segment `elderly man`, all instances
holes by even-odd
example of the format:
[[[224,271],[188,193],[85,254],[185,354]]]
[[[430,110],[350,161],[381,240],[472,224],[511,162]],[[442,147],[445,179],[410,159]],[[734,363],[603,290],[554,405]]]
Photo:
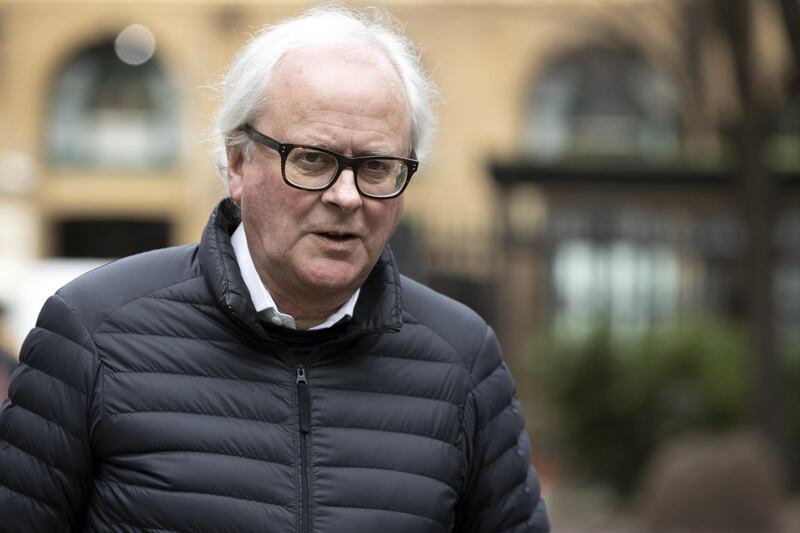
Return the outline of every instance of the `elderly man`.
[[[17,532],[100,531],[411,533],[547,531],[548,525],[514,388],[492,330],[469,309],[399,274],[387,243],[401,216],[404,192],[417,168],[433,120],[430,103],[434,91],[407,41],[385,23],[337,10],[321,10],[268,28],[241,50],[227,74],[218,122],[226,154],[221,164],[230,195],[213,212],[200,244],[151,252],[114,262],[73,281],[48,300],[27,340],[0,421],[0,529]]]

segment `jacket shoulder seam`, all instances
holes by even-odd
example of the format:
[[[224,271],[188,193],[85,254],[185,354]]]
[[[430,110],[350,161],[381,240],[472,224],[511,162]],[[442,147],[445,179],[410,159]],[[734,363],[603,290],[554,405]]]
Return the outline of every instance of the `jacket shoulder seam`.
[[[454,352],[459,363],[470,375],[470,381],[472,386],[473,381],[470,370],[459,350],[454,345],[438,332],[429,325],[421,321],[413,314],[409,313],[409,314],[414,320],[407,323],[418,325],[423,327],[442,341]]]
[[[470,364],[468,364],[462,352],[458,349],[447,339],[428,324],[422,321],[415,315],[406,310],[413,320],[408,323],[419,325],[425,328],[450,347],[456,355],[458,360],[461,365],[468,373],[470,381],[470,392],[478,385],[473,375],[474,367],[478,359],[477,355],[481,353],[484,349],[488,340],[490,328],[484,321],[484,335],[481,344],[475,352],[475,356]]]
[[[461,352],[450,342],[428,324],[419,320],[417,316],[409,312],[415,323],[424,327],[429,331],[448,345],[455,353],[459,363],[466,372],[469,380],[469,387],[458,407],[460,420],[459,425],[458,440],[456,448],[460,451],[461,457],[461,463],[459,475],[460,483],[459,492],[465,487],[466,463],[466,449],[464,445],[466,438],[466,418],[463,414],[469,401],[472,396],[477,385],[473,376],[472,371],[475,365],[468,366]],[[488,324],[485,329],[484,339],[476,354],[483,350],[488,336]],[[475,362],[477,359],[477,354],[475,358]]]
[[[91,332],[92,340],[94,336],[113,314],[125,307],[137,301],[137,300],[150,297],[159,291],[180,285],[196,279],[202,277],[202,274],[200,273],[176,282],[172,282],[143,294],[138,294],[131,299],[120,304],[109,311],[97,324]]]
[[[93,392],[97,390],[99,381],[100,388],[99,391],[100,417],[102,417],[105,411],[104,391],[103,382],[100,376],[103,372],[104,367],[97,344],[95,340],[95,333],[91,331],[73,305],[61,294],[57,292],[55,296],[67,307],[74,318],[87,334],[97,367],[94,373],[91,385],[85,396],[87,405],[86,414],[87,440],[91,441],[91,433],[92,423],[89,419],[91,398]],[[80,346],[80,343],[74,342]]]
[[[484,328],[484,335],[481,344],[476,352],[469,369],[469,372],[472,384],[472,391],[476,388],[478,384],[474,377],[473,373],[478,360],[480,354],[483,352],[489,338],[490,329],[487,323]],[[500,359],[498,365],[492,369],[492,371],[487,375],[491,375],[496,369],[496,368],[502,364],[502,359]]]
[[[95,342],[93,332],[90,330],[82,319],[80,315],[71,303],[61,294],[58,291],[54,296],[58,298],[67,308],[75,319],[87,334],[91,348],[91,350],[94,354],[96,358],[99,358],[99,351]],[[48,330],[57,335],[70,341],[86,350],[86,347],[76,340],[64,336],[56,333],[48,329]]]

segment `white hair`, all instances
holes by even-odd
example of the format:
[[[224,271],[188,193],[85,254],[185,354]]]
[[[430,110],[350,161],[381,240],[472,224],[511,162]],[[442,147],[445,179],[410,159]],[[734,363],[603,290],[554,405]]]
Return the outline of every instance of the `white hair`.
[[[251,141],[241,130],[242,126],[257,119],[269,89],[276,66],[284,55],[293,50],[310,46],[354,45],[367,43],[378,47],[392,63],[400,78],[411,112],[411,143],[416,157],[421,160],[425,157],[436,120],[435,109],[437,88],[423,68],[414,45],[401,32],[387,15],[374,8],[359,11],[329,6],[312,9],[295,18],[266,26],[240,49],[225,75],[221,90],[221,101],[216,120],[215,162],[221,178],[227,183],[227,150],[232,149],[243,150],[245,158],[250,157]]]

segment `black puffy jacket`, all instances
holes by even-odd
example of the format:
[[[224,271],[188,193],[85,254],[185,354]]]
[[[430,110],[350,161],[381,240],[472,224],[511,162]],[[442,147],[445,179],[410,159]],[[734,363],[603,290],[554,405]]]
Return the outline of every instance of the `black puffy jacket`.
[[[319,346],[300,366],[290,351],[258,319],[238,269],[229,236],[238,221],[238,209],[225,200],[213,213],[200,244],[151,252],[116,261],[72,281],[48,300],[22,349],[21,364],[10,384],[10,400],[0,412],[0,531],[25,532],[97,531],[146,532],[233,532],[410,533],[547,531],[548,523],[535,472],[529,466],[530,449],[515,391],[492,330],[468,308],[398,274],[388,249],[364,285],[353,316],[338,337]]]

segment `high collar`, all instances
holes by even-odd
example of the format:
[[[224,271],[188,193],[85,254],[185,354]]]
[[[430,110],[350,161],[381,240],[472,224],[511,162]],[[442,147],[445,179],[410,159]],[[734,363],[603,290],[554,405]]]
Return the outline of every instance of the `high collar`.
[[[212,213],[202,236],[199,252],[201,269],[208,285],[218,304],[226,313],[242,323],[259,336],[269,336],[258,320],[258,316],[240,272],[230,238],[241,220],[240,209],[229,197],[219,203]],[[402,306],[399,274],[393,254],[387,245],[380,258],[363,285],[353,316],[347,327],[347,333],[352,335],[381,331],[398,331],[402,326]]]

